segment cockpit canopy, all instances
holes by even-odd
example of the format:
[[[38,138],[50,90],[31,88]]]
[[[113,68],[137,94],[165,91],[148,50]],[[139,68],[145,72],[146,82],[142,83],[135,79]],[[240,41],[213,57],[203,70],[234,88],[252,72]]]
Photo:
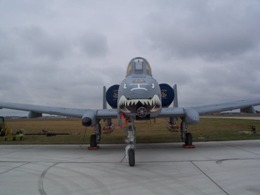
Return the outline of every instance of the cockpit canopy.
[[[147,60],[141,57],[135,57],[137,58],[133,58],[130,62],[127,69],[127,73],[126,76],[128,76],[132,74],[146,74],[152,76],[152,73],[150,65]]]

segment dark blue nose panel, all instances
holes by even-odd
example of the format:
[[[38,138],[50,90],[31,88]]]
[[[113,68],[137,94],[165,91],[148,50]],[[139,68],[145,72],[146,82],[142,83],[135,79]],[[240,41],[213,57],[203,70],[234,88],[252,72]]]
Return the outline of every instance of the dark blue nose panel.
[[[160,86],[161,94],[162,107],[167,107],[173,102],[175,94],[173,89],[170,85],[163,83],[158,86]]]
[[[117,84],[112,86],[107,90],[106,95],[106,100],[109,105],[114,109],[117,108],[118,97],[118,93],[119,85]]]

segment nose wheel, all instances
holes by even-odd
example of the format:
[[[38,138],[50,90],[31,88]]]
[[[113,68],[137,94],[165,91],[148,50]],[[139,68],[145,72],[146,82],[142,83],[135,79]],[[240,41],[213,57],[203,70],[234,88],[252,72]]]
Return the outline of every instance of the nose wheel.
[[[129,148],[132,147],[128,145],[126,148],[126,150],[128,161],[130,167],[134,167],[135,165],[135,149],[133,148]]]

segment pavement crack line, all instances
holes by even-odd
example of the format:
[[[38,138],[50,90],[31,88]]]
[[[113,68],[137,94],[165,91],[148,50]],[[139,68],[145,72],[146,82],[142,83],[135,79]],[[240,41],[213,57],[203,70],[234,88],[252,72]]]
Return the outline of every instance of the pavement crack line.
[[[3,174],[11,171],[18,168],[30,163],[31,162],[27,162],[22,164],[18,166],[17,166],[5,171],[1,172],[0,173],[1,174]]]
[[[47,195],[47,194],[44,189],[43,184],[44,179],[46,175],[46,174],[49,170],[50,169],[60,163],[61,162],[57,162],[55,163],[54,163],[45,169],[40,176],[40,178],[38,184],[38,190],[41,195]]]
[[[216,182],[209,176],[198,166],[192,161],[190,161],[200,172],[204,175],[212,182],[220,189],[227,195],[228,195],[230,194],[226,191]]]

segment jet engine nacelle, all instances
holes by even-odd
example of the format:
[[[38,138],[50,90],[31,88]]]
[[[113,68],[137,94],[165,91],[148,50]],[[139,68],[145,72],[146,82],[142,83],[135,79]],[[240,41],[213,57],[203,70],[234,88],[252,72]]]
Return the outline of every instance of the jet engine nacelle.
[[[94,126],[96,123],[95,116],[95,112],[93,111],[89,111],[85,113],[82,117],[82,125],[85,126]]]
[[[185,118],[184,120],[186,124],[196,124],[200,121],[200,117],[198,112],[192,109],[185,109]]]
[[[106,100],[109,105],[114,109],[118,108],[117,107],[118,97],[118,92],[119,86],[120,85],[116,84],[112,86],[107,90],[106,95]]]
[[[163,83],[159,85],[160,87],[161,93],[161,97],[162,107],[167,107],[172,103],[174,99],[175,93],[173,89],[170,85]]]

